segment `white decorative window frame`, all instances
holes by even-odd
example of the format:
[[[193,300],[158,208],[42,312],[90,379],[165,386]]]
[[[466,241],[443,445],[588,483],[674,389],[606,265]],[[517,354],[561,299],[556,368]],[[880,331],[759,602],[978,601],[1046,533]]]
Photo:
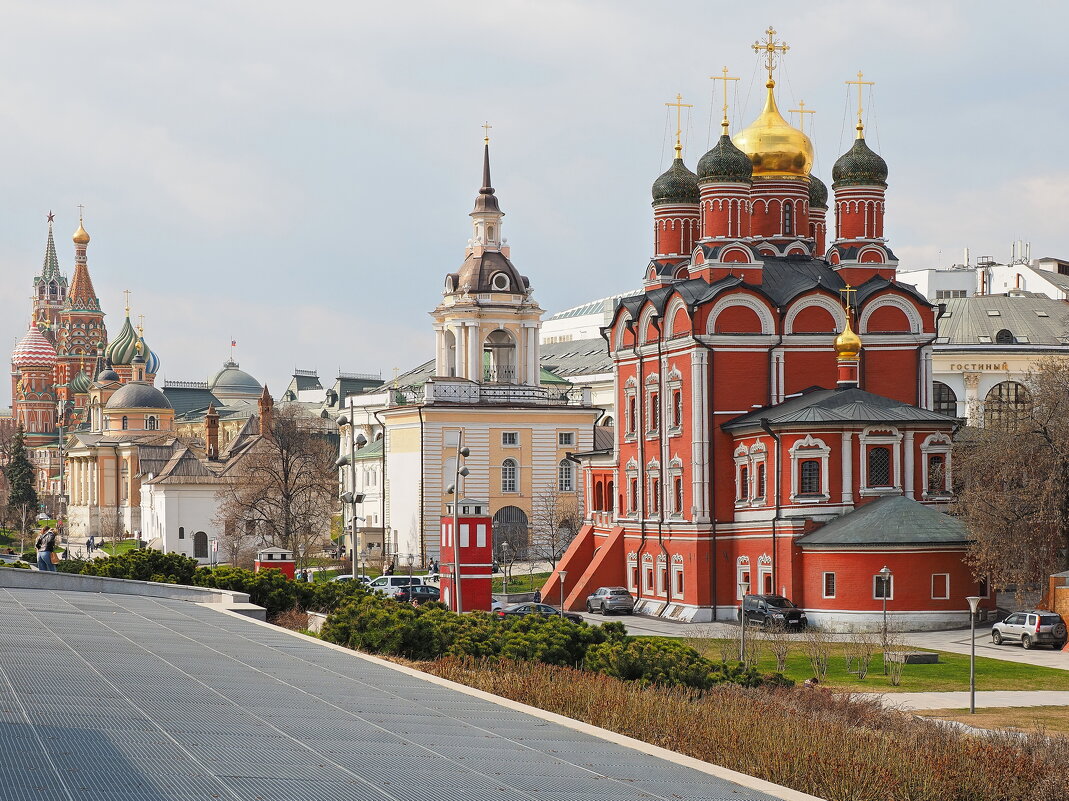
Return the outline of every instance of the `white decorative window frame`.
[[[685,594],[686,589],[684,567],[684,559],[682,554],[673,554],[671,558],[671,569],[670,578],[673,595],[681,599]]]
[[[627,575],[628,589],[633,592],[637,593],[639,589],[639,583],[640,579],[637,552],[629,552],[627,555]]]
[[[920,448],[922,456],[923,470],[922,477],[924,490],[922,496],[923,498],[948,497],[952,491],[952,443],[950,437],[943,433],[935,433],[928,436],[922,443]],[[933,455],[942,455],[944,459],[944,467],[943,486],[934,490],[929,484],[930,473],[929,468],[929,457]]]
[[[798,503],[816,503],[825,502],[830,499],[830,472],[829,459],[831,450],[824,441],[811,435],[807,436],[801,440],[796,441],[791,447],[789,451],[791,462],[791,501]],[[800,495],[801,474],[801,462],[812,459],[819,460],[821,469],[820,493]]]
[[[654,589],[656,578],[652,554],[644,553],[642,556],[641,578],[643,594],[650,595],[654,594]]]
[[[822,583],[821,587],[822,593],[822,598],[827,599],[832,599],[836,597],[837,587],[837,579],[835,571],[824,571],[822,574]],[[832,576],[832,594],[827,594],[827,577]]]
[[[950,596],[950,573],[933,573],[931,576],[931,600],[949,600]],[[936,595],[935,593],[937,577],[945,577],[945,595]]]
[[[884,598],[876,593],[877,583],[883,579],[882,573],[877,573],[873,575],[872,594],[872,599],[882,601]],[[889,591],[885,600],[894,601],[894,574],[887,576],[887,587]]]
[[[659,374],[653,372],[645,380],[646,387],[644,400],[645,422],[642,427],[648,440],[658,437],[660,427],[663,423],[663,399],[659,391]],[[655,410],[657,422],[654,426],[654,414]]]
[[[624,441],[635,441],[639,425],[638,386],[638,381],[633,375],[625,382],[624,393],[624,437]]]
[[[768,495],[767,451],[763,441],[756,441],[749,449],[748,453],[750,464],[750,469],[749,473],[751,482],[752,494],[750,501],[752,506],[765,506]],[[765,468],[765,479],[763,489],[759,480],[761,466]]]
[[[657,595],[667,598],[668,592],[669,571],[668,570],[667,559],[663,553],[657,555],[656,562],[656,573]]]
[[[684,405],[682,383],[682,374],[673,366],[667,375],[665,389],[667,397],[665,401],[665,409],[669,415],[666,421],[666,431],[669,436],[679,436],[682,432],[682,424],[684,413]],[[680,400],[678,421],[676,417],[676,407],[675,400],[677,393]]]
[[[627,507],[622,516],[631,517],[638,517],[640,511],[641,489],[641,482],[637,480],[639,477],[639,469],[637,461],[633,458],[625,466],[626,487],[625,492],[627,503]],[[637,494],[632,488],[640,490]]]
[[[860,471],[859,492],[860,496],[874,496],[902,494],[902,434],[893,426],[867,426],[859,435],[860,451]],[[890,446],[892,455],[891,464],[891,484],[887,486],[868,487],[868,476],[869,448],[875,446]]]
[[[682,519],[684,514],[684,509],[680,508],[675,489],[677,479],[683,481],[683,466],[682,461],[678,456],[674,456],[669,463],[666,475],[666,480],[668,485],[664,489],[666,497],[670,497],[671,501],[670,507],[666,508],[667,516],[674,519]],[[685,497],[685,483],[683,486]]]
[[[744,506],[749,503],[751,495],[750,491],[752,476],[749,472],[749,449],[742,443],[734,452],[735,474],[735,506]],[[743,478],[743,468],[747,468],[747,476],[745,482]]]
[[[741,602],[742,596],[740,586],[745,577],[750,583],[750,592],[747,594],[753,594],[753,579],[750,567],[749,557],[745,556],[740,556],[737,560],[737,578],[735,587],[736,595],[736,600]]]
[[[664,489],[661,479],[661,466],[659,460],[653,459],[647,463],[645,471],[646,475],[646,497],[651,500],[645,511],[648,519],[662,519],[664,515],[663,493]],[[652,507],[656,501],[656,512]],[[655,489],[655,482],[658,483]]]
[[[757,594],[774,594],[776,589],[773,583],[774,579],[773,577],[772,558],[767,554],[762,554],[758,557],[757,578]],[[770,591],[766,592],[766,578],[769,578]],[[753,587],[751,587],[751,592],[754,592]]]

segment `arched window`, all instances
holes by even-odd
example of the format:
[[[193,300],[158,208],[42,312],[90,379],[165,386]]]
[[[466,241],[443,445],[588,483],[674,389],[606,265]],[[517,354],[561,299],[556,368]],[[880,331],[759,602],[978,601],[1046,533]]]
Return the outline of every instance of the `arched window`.
[[[1014,426],[1028,411],[1030,407],[1030,396],[1026,387],[1018,382],[1010,381],[1004,381],[993,387],[987,394],[984,404],[984,424],[988,427],[1006,428]]]
[[[995,343],[1001,345],[1011,345],[1016,343],[1016,339],[1013,333],[1007,329],[1003,329],[998,331],[995,337]]]
[[[869,447],[867,456],[868,462],[867,476],[869,487],[884,487],[891,486],[891,448],[883,446]]]
[[[121,430],[128,430],[128,417],[124,415],[121,419]]]
[[[682,514],[683,512],[684,499],[683,488],[683,478],[677,475],[674,479],[673,493],[674,499],[674,507],[673,511],[677,514]]]
[[[594,511],[604,511],[604,493],[603,484],[600,480],[595,482],[594,487]]]
[[[503,506],[494,514],[492,524],[492,539],[495,555],[502,560],[510,556],[514,558],[525,558],[529,539],[528,526],[528,517],[523,510],[515,506]],[[508,552],[506,555],[504,544],[508,543]]]
[[[785,203],[783,207],[783,233],[786,235],[793,235],[793,204],[789,203]]]
[[[149,416],[146,420],[146,429],[151,431],[158,430],[158,422],[157,418],[153,416]]]
[[[764,463],[760,463],[757,468],[757,484],[755,497],[762,500],[765,498],[766,482],[766,467]]]
[[[558,488],[559,492],[574,492],[574,463],[567,459],[559,461],[558,468]]]
[[[606,486],[606,511],[613,511],[615,506],[614,485],[614,481],[609,481]]]
[[[501,471],[501,491],[504,493],[517,493],[517,462],[512,459],[507,459],[502,462]]]
[[[799,479],[799,494],[804,495],[818,495],[822,493],[821,482],[821,465],[819,460],[809,459],[801,462],[799,468],[800,474]]]
[[[928,456],[927,475],[927,490],[929,494],[939,493],[944,491],[945,483],[945,470],[946,462],[944,454],[932,454]]]
[[[636,411],[637,401],[636,396],[632,395],[628,397],[627,418],[627,427],[628,433],[634,434],[636,430]]]
[[[206,533],[202,531],[198,531],[193,534],[194,554],[194,558],[203,559],[208,559],[208,541]]]
[[[738,500],[749,500],[749,468],[744,466],[740,468],[739,475]]]
[[[957,416],[957,400],[956,395],[952,389],[943,382],[933,381],[934,411],[949,416]]]
[[[683,412],[683,398],[681,390],[674,390],[672,394],[672,416],[671,427],[677,429],[681,427]]]
[[[184,527],[179,527],[178,532],[178,538],[181,539],[185,539],[185,536]]]
[[[489,334],[483,344],[483,381],[493,383],[516,383],[518,379],[516,365],[516,343],[513,337],[507,330],[497,329]]]

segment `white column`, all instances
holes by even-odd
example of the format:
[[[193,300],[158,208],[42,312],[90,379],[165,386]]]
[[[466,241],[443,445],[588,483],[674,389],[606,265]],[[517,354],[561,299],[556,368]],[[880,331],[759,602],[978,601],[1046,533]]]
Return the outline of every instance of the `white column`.
[[[478,321],[471,321],[466,323],[468,351],[469,371],[468,378],[479,383],[483,380],[482,349],[482,343],[479,334]]]
[[[445,352],[445,347],[444,326],[438,324],[434,325],[436,349],[435,350],[435,370],[434,375],[442,376],[447,374]]]
[[[527,343],[528,343],[526,359],[527,359],[528,383],[535,386],[539,385],[540,371],[540,347],[538,339],[538,327],[534,324],[526,323]]]
[[[712,511],[706,508],[706,499],[708,495],[710,466],[707,460],[709,448],[708,418],[712,410],[707,409],[705,389],[707,384],[708,368],[708,352],[698,346],[691,353],[691,375],[692,437],[691,450],[693,506],[695,522],[709,522]],[[618,418],[617,425],[618,430],[622,424]],[[638,435],[641,441],[642,435],[641,429]]]
[[[842,503],[851,506],[854,502],[852,488],[853,490],[853,479],[852,444],[853,432],[849,431],[844,431],[842,438],[842,452],[841,456],[842,470]]]
[[[904,451],[902,484],[904,489],[904,493],[906,497],[911,499],[915,497],[914,456],[914,431],[907,431],[904,435],[904,441],[903,445]]]

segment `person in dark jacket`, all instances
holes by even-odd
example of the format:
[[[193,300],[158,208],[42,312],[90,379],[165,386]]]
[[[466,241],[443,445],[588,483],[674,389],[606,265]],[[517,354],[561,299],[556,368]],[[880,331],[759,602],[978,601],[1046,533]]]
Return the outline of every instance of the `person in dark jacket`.
[[[56,571],[57,569],[51,558],[55,550],[56,536],[56,532],[51,528],[45,525],[36,541],[37,557],[37,565],[39,570],[46,571]]]

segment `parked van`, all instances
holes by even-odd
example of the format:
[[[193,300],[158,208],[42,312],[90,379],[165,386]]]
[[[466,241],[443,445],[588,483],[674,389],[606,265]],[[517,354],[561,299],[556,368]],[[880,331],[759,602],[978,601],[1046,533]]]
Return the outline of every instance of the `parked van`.
[[[423,585],[425,582],[421,576],[394,575],[385,575],[372,580],[368,586],[371,590],[391,597],[396,595],[400,588],[412,585]]]

